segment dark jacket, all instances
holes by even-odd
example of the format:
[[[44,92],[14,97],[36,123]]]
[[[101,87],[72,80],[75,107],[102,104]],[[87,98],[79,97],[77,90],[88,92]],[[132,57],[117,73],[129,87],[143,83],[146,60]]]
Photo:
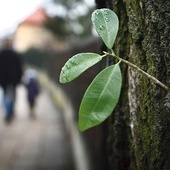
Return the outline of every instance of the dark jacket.
[[[0,53],[0,86],[4,88],[5,88],[9,85],[17,86],[16,85],[20,82],[22,75],[22,64],[21,59],[19,54],[12,50],[2,50]]]
[[[38,94],[39,94],[40,90],[39,84],[38,81],[34,78],[30,78],[26,85],[28,93],[28,97],[29,101],[34,101]]]

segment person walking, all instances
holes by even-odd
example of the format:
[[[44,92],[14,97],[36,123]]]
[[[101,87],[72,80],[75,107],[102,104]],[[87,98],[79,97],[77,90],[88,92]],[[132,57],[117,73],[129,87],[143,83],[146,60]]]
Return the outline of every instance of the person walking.
[[[13,50],[12,45],[12,41],[9,39],[5,39],[3,43],[3,46],[1,51],[0,52],[0,85],[2,88],[4,92],[3,98],[5,109],[6,114],[5,118],[6,120],[10,120],[13,117],[14,113],[14,107],[16,95],[16,88],[19,83],[20,83],[22,75],[22,62],[20,54]]]
[[[34,110],[33,112],[36,102],[37,96],[39,95],[40,91],[40,86],[38,81],[37,74],[36,70],[30,68],[30,69],[25,70],[24,74],[24,78],[23,82],[27,90],[27,96],[28,102],[30,109],[31,112],[30,113],[31,116],[34,116]]]

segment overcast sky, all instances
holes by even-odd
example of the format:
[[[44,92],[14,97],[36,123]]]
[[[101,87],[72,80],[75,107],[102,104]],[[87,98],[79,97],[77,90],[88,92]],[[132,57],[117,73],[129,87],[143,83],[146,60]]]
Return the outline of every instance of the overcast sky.
[[[43,4],[46,0],[0,0],[0,37],[4,36],[3,35],[13,31],[13,29],[17,27],[18,23],[22,21],[24,19],[30,14],[39,6]]]
[[[28,16],[40,6],[48,6],[48,5],[51,0],[0,0],[0,38],[4,37],[3,36],[13,32],[19,23],[23,20]],[[85,0],[83,1],[87,2],[90,6],[94,4],[94,0]],[[55,11],[61,12],[59,9]]]

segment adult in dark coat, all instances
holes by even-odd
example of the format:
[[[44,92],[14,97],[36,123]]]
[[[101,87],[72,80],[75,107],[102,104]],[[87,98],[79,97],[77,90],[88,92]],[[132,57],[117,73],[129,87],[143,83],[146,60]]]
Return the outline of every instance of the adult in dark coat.
[[[6,118],[9,119],[13,116],[14,112],[13,110],[15,102],[16,87],[20,82],[22,75],[22,64],[20,54],[19,54],[12,49],[12,44],[10,40],[8,39],[6,39],[3,44],[3,48],[0,53],[0,85],[4,91],[4,101],[6,112]]]

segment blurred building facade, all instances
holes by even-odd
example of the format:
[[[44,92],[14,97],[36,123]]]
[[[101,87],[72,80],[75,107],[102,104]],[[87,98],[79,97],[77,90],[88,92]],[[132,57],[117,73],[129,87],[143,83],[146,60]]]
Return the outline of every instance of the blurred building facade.
[[[51,32],[46,28],[45,28],[44,24],[46,21],[48,17],[45,10],[42,8],[38,8],[38,9],[24,20],[19,24],[14,35],[14,47],[17,51],[21,52],[25,52],[26,51],[30,48],[36,48],[42,50],[61,50],[67,47],[68,47],[67,43],[63,41],[59,40],[54,36],[52,32]]]

